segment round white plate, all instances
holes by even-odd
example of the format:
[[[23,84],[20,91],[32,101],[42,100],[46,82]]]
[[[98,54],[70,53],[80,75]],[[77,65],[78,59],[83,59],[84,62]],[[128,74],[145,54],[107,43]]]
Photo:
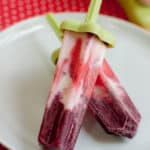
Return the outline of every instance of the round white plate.
[[[24,21],[0,33],[0,141],[13,150],[39,150],[40,148],[37,141],[37,137],[45,105],[47,98],[50,85],[50,80],[54,67],[51,62],[50,57],[52,51],[60,46],[60,42],[58,40],[44,17],[39,17]],[[113,32],[116,37],[116,47],[108,51],[108,55],[107,57],[109,62],[132,98],[142,115],[142,119],[136,137],[130,140],[113,136],[106,133],[94,119],[90,122],[89,119],[86,119],[76,145],[75,150],[127,150],[131,149],[142,150],[150,150],[150,71],[150,34],[147,32],[129,23],[109,17],[102,16],[97,19],[103,26]],[[72,17],[80,19],[83,18],[83,14],[63,13],[65,14],[58,14],[57,16],[59,20]]]

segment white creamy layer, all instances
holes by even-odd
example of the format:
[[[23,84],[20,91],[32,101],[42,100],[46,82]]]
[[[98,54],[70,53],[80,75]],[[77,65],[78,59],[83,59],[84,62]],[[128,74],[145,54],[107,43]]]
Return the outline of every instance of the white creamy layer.
[[[84,95],[84,88],[83,86],[84,78],[82,79],[81,80],[79,85],[74,85],[74,84],[71,77],[70,76],[69,68],[71,60],[70,54],[72,49],[75,45],[78,38],[81,38],[82,40],[81,52],[81,56],[80,56],[84,63],[87,63],[89,60],[90,70],[88,71],[94,71],[95,69],[99,69],[101,64],[102,64],[105,54],[106,50],[106,46],[101,42],[95,36],[91,36],[89,40],[89,42],[87,42],[87,38],[89,38],[86,33],[84,34],[80,34],[72,32],[67,32],[66,30],[65,34],[62,47],[57,65],[62,66],[63,63],[66,58],[68,60],[58,78],[58,83],[53,82],[52,88],[51,89],[48,103],[47,107],[50,107],[52,101],[57,94],[60,93],[62,98],[60,101],[63,103],[66,109],[72,109],[79,104],[82,103],[82,95]]]

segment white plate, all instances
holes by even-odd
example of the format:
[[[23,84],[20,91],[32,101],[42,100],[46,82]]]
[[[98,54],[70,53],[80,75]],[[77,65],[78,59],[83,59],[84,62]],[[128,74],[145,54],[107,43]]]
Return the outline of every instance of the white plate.
[[[54,67],[51,62],[50,57],[52,50],[60,46],[60,44],[52,30],[44,17],[38,17],[20,23],[0,33],[0,141],[8,146],[11,150],[36,150],[40,149],[37,141],[37,137],[44,109],[45,102],[47,99],[50,83],[50,78]],[[85,122],[77,142],[75,149],[80,150],[86,149],[87,150],[127,150],[131,149],[142,150],[150,150],[150,79],[150,34],[141,29],[126,22],[105,16],[101,16],[98,20],[103,26],[113,32],[116,37],[117,43],[115,49],[108,50],[108,60],[135,103],[142,115],[142,120],[137,134],[135,138],[131,140],[116,137],[106,134],[96,121],[92,119],[92,125],[87,119]],[[77,14],[66,13],[62,14],[58,14],[57,16],[59,20],[66,18],[82,18],[84,14]]]

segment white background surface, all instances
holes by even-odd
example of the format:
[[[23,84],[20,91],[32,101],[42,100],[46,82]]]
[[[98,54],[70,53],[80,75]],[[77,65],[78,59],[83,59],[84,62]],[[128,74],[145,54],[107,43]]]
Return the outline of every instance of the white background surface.
[[[48,94],[50,84],[50,80],[54,67],[51,62],[50,57],[52,51],[60,46],[59,42],[52,31],[44,17],[40,17],[31,19],[18,24],[5,31],[0,34],[0,141],[1,141],[13,150],[36,150],[40,149],[37,141],[37,137],[44,109]],[[113,32],[116,37],[116,47],[108,51],[107,59],[116,73],[141,113],[142,114],[142,118],[137,135],[131,140],[125,139],[106,134],[95,120],[91,118],[91,116],[86,117],[84,124],[76,145],[75,150],[122,150],[136,149],[137,150],[150,150],[150,34],[137,27],[125,22],[105,16],[101,16],[98,20],[105,28]],[[66,18],[82,18],[84,14],[59,14],[57,16],[59,20]]]

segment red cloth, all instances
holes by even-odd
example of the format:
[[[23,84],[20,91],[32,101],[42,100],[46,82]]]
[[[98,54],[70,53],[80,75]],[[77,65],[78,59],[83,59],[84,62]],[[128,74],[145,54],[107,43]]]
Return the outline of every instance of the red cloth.
[[[67,11],[71,12],[74,11],[79,12],[77,11],[83,12],[87,11],[89,0],[0,0],[0,30],[4,29],[9,26],[24,19],[43,14],[50,11],[55,12],[62,12]],[[101,9],[101,13],[104,14],[112,16],[115,16],[123,19],[127,19],[127,18],[124,12],[117,1],[118,0],[103,0],[102,8]],[[7,150],[2,146],[0,146],[0,150]]]
[[[2,145],[0,145],[0,150],[9,150],[6,148]]]
[[[32,17],[33,16],[40,15],[50,11],[56,12],[73,11],[78,11],[82,12],[86,11],[88,6],[89,0],[0,0],[0,30],[1,30],[21,20]],[[104,15],[105,14],[118,17],[125,19],[127,19],[127,18],[125,14],[121,8],[119,4],[116,0],[103,0],[103,2],[101,11]]]

